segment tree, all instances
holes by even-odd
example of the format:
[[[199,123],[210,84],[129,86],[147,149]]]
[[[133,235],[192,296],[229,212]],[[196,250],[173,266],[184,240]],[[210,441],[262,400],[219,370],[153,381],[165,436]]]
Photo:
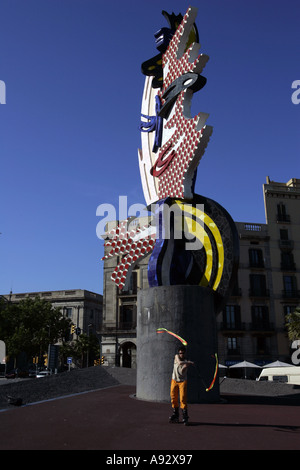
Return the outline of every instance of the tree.
[[[87,359],[86,364],[88,367],[90,361],[95,355],[99,354],[99,343],[95,335],[92,334],[88,335],[83,332],[73,344],[73,353],[75,358],[80,361],[82,367],[84,367],[84,356],[86,355]]]
[[[71,320],[62,316],[61,312],[58,308],[54,308],[51,303],[39,297],[34,298],[27,298],[18,303],[4,302],[0,302],[0,338],[6,343],[8,356],[16,356],[24,351],[28,356],[40,356],[48,350],[48,345],[57,343],[60,339],[62,342],[70,328]]]
[[[295,311],[287,315],[286,316],[286,325],[289,339],[292,341],[300,339],[300,306],[296,307]]]

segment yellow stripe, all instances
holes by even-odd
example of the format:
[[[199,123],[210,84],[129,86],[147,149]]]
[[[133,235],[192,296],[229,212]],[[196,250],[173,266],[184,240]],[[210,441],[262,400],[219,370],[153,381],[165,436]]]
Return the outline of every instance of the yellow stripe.
[[[205,232],[203,226],[194,220],[187,217],[184,218],[186,222],[189,230],[189,233],[193,233],[196,237],[202,243],[205,248],[207,259],[206,267],[205,272],[199,284],[199,285],[204,286],[208,285],[211,277],[212,271],[213,260],[212,253],[212,248],[210,240],[208,236]]]
[[[178,200],[174,202],[180,207],[183,212],[187,212],[198,218],[204,222],[209,228],[212,233],[216,243],[218,254],[218,264],[217,275],[214,283],[212,288],[215,290],[217,289],[220,283],[223,271],[224,265],[224,249],[221,235],[217,226],[213,220],[209,216],[199,209],[188,204],[185,204]],[[205,240],[203,244],[207,254],[208,264],[210,266],[210,258],[212,260],[212,248],[209,239],[208,235],[202,238]],[[206,269],[204,276],[205,278],[209,273],[207,272],[210,268],[210,276],[211,274],[212,265],[211,267]],[[198,224],[202,232],[204,228],[199,224]],[[203,285],[202,280],[201,279],[200,284]],[[193,229],[192,233],[195,233]],[[206,242],[209,241],[209,243]]]

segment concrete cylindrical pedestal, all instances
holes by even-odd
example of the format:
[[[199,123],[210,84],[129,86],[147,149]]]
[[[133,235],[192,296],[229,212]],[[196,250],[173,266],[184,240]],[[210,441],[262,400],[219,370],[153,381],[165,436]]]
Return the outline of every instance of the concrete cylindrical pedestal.
[[[137,322],[137,387],[136,398],[161,402],[170,402],[170,387],[174,358],[178,348],[181,344],[179,340],[165,332],[160,334],[156,332],[157,328],[165,328],[184,338],[188,342],[186,358],[195,362],[195,366],[191,365],[188,370],[188,403],[203,403],[220,401],[218,377],[211,391],[206,392],[206,388],[211,384],[214,375],[216,363],[215,355],[217,348],[216,318],[214,308],[214,292],[208,288],[197,286],[175,285],[173,286],[161,286],[142,290],[138,293]]]

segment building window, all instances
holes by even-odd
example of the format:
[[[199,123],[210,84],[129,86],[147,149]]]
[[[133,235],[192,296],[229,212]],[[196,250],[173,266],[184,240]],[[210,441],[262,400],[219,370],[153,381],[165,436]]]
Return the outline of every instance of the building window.
[[[249,249],[249,261],[250,267],[260,267],[260,268],[264,267],[264,264],[263,253],[261,249]]]
[[[283,241],[289,240],[288,231],[287,229],[280,229],[280,240],[285,240]]]
[[[293,271],[296,269],[296,266],[294,262],[294,258],[292,253],[288,252],[282,252],[281,255],[281,268],[282,270]]]
[[[268,307],[264,305],[262,306],[252,306],[251,308],[252,320],[252,329],[262,331],[268,329],[269,329],[270,325],[269,324],[269,314]]]
[[[284,306],[284,315],[288,315],[293,313],[295,311],[296,307],[296,305],[288,305]]]
[[[268,292],[266,288],[266,279],[265,275],[261,274],[250,274],[250,296],[268,296]]]
[[[286,206],[282,203],[281,203],[277,205],[277,222],[290,222],[290,217],[286,212]]]
[[[289,239],[289,234],[287,229],[280,229],[280,234],[279,247],[284,251],[290,251],[292,250],[294,245],[293,241]]]
[[[241,329],[241,323],[240,306],[236,305],[226,305],[225,309],[223,313],[223,319],[224,325],[223,325],[225,329]]]
[[[136,327],[136,305],[130,304],[122,304],[120,308],[120,323],[119,325],[120,329],[128,330],[129,329],[135,329]]]
[[[287,323],[286,325],[287,320],[286,316],[291,314],[295,311],[296,307],[296,305],[285,305],[284,308],[284,320],[285,328],[287,328]],[[288,322],[290,322],[290,319],[288,319]]]
[[[257,352],[255,352],[259,355],[264,355],[268,354],[269,351],[268,350],[266,337],[264,336],[259,336],[256,338],[257,342]]]
[[[122,294],[130,295],[134,295],[137,294],[137,273],[136,271],[132,271],[128,282],[128,286],[126,290],[124,289],[123,288]]]
[[[283,278],[284,291],[283,293],[285,297],[293,298],[297,298],[299,293],[298,294],[297,285],[297,280],[295,276],[284,275]]]
[[[72,318],[72,307],[66,307],[66,317],[68,318]]]
[[[240,350],[239,352],[238,339],[235,337],[228,337],[227,340],[227,353],[230,355],[234,355],[239,354]]]

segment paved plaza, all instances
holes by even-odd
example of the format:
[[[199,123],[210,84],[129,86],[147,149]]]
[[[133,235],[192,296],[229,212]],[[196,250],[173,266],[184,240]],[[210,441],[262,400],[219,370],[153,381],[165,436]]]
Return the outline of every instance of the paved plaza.
[[[300,416],[299,399],[295,397],[278,399],[267,397],[232,395],[223,395],[220,404],[193,404],[189,406],[190,425],[176,424],[169,424],[170,405],[166,403],[156,403],[138,400],[134,396],[136,386],[119,384],[102,389],[19,407],[12,407],[8,410],[0,412],[1,433],[0,450],[104,450],[109,457],[118,451],[143,450],[153,451],[168,450],[185,451],[208,450],[295,450],[300,448]]]

